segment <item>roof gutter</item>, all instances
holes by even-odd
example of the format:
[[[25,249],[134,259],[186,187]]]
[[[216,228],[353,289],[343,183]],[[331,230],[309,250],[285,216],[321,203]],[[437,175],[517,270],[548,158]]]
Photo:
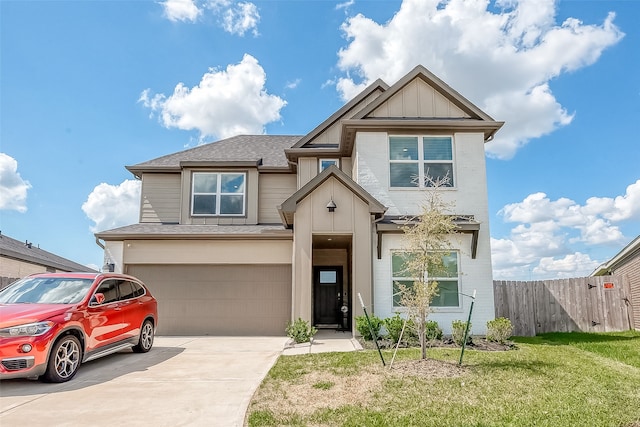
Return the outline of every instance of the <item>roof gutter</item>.
[[[100,242],[100,238],[98,237],[96,237],[95,240],[96,244],[102,249],[105,250],[105,245]]]

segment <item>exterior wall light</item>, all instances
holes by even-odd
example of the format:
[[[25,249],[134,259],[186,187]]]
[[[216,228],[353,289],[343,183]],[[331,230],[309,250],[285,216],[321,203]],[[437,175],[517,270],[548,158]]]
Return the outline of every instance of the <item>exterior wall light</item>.
[[[326,206],[328,210],[329,213],[331,213],[335,212],[336,207],[337,207],[334,201],[332,199]]]

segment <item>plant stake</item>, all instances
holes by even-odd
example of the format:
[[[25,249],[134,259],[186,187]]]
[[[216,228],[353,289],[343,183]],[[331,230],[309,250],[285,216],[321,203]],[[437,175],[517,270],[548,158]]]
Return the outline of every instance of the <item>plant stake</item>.
[[[476,294],[476,290],[474,289],[471,303],[467,322],[464,336],[464,340],[462,344],[462,349],[459,361],[459,365],[463,364],[462,363],[464,353],[468,336],[471,320],[472,312],[475,300]]]
[[[375,332],[368,315],[362,298],[360,293],[358,293],[358,297],[364,312],[367,322],[368,323],[371,335],[374,340],[377,349],[382,362],[383,366],[387,366],[384,359],[377,341],[378,338],[376,333]]]

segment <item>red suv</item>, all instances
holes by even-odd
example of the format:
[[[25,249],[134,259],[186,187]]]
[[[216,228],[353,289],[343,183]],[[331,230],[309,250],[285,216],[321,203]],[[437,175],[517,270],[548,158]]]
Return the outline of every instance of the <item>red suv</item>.
[[[32,275],[16,282],[0,291],[0,379],[36,377],[48,382],[65,382],[74,377],[81,363],[131,347],[134,352],[146,353],[152,348],[157,321],[157,302],[142,282],[132,276],[110,273],[49,273]]]

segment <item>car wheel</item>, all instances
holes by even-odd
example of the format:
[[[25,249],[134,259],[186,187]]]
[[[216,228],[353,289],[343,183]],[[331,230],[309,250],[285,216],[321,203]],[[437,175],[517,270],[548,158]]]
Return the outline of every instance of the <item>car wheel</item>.
[[[46,371],[42,379],[47,382],[59,383],[68,381],[74,377],[80,365],[82,358],[82,353],[80,341],[73,335],[67,335],[56,341],[51,351]]]
[[[137,345],[133,347],[133,351],[139,353],[145,353],[149,351],[152,347],[154,339],[154,330],[153,323],[149,320],[145,320],[142,326],[140,333],[139,341]]]

